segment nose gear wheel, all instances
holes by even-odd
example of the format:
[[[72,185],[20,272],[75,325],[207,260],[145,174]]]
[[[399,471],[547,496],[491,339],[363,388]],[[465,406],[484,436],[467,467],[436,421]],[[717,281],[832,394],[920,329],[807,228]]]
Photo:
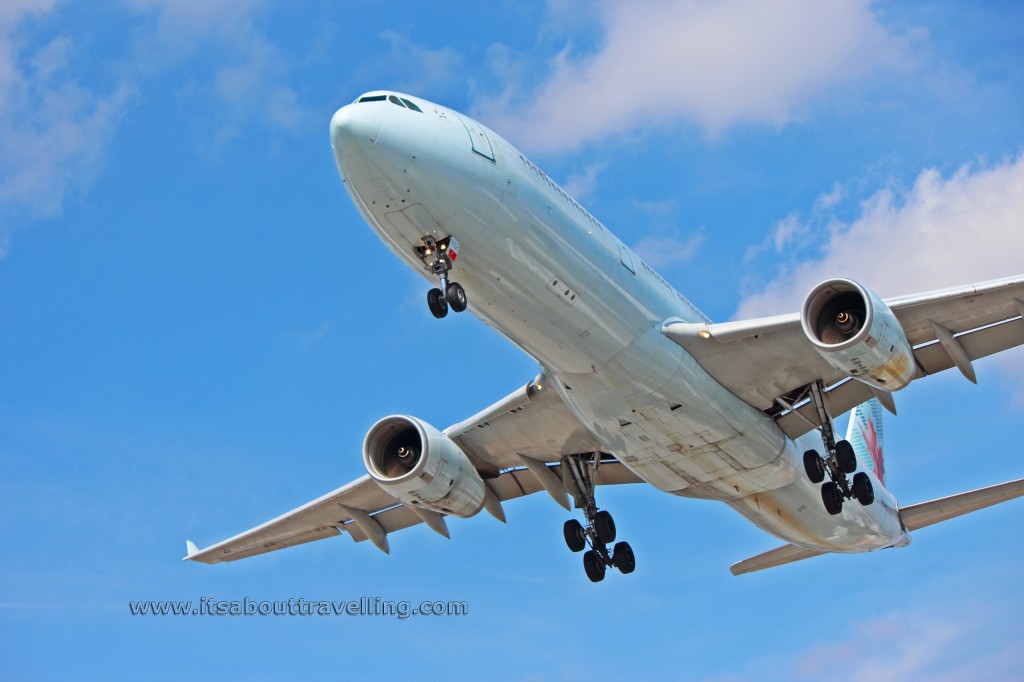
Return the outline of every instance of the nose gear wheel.
[[[449,309],[457,313],[465,311],[469,303],[466,292],[458,282],[449,281],[448,275],[452,267],[452,260],[457,257],[457,242],[451,236],[436,241],[432,235],[422,237],[423,245],[415,248],[418,256],[429,270],[438,278],[440,287],[429,289],[427,296],[428,306],[434,318],[444,318],[448,313]]]

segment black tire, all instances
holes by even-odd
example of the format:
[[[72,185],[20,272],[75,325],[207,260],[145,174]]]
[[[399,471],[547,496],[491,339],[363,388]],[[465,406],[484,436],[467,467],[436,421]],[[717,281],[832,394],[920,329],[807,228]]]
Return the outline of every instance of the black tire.
[[[835,447],[837,463],[842,473],[847,474],[851,474],[857,470],[857,460],[852,446],[847,440],[842,440],[837,442]]]
[[[872,504],[874,500],[873,486],[868,476],[864,471],[856,474],[853,478],[852,490],[859,503],[864,506]]]
[[[824,462],[816,450],[807,450],[804,454],[803,461],[806,474],[812,483],[817,484],[823,482],[825,475],[825,471]]]
[[[468,302],[466,294],[462,286],[456,282],[452,282],[447,285],[446,292],[446,299],[448,304],[452,311],[459,313],[463,312],[467,308]]]
[[[622,574],[627,574],[632,573],[635,569],[635,557],[633,551],[628,543],[623,541],[618,543],[614,546],[613,557],[614,564]]]
[[[585,571],[587,576],[591,582],[599,582],[603,580],[605,576],[606,567],[597,552],[593,550],[589,550],[583,554],[583,562]]]
[[[614,522],[610,513],[606,511],[598,511],[595,515],[593,522],[594,529],[598,539],[601,543],[608,544],[614,542],[616,535],[616,530]]]
[[[578,552],[583,550],[586,546],[586,534],[581,524],[576,519],[566,521],[563,528],[564,538],[567,546],[573,552]]]
[[[428,291],[427,297],[428,307],[435,318],[443,318],[447,315],[449,306],[440,289],[433,288]]]
[[[843,499],[836,484],[830,481],[824,484],[821,490],[821,494],[824,505],[829,514],[836,515],[842,511]]]

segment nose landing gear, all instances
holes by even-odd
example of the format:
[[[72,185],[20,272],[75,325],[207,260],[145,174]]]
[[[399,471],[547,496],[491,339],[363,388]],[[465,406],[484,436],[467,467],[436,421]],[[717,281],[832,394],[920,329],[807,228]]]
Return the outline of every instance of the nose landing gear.
[[[450,309],[457,313],[462,312],[467,308],[468,300],[463,288],[458,282],[449,282],[448,274],[452,267],[452,263],[458,255],[458,241],[451,236],[436,241],[433,236],[428,235],[422,238],[423,246],[416,248],[418,255],[431,272],[439,277],[440,287],[430,289],[427,294],[428,307],[435,318],[444,318]]]

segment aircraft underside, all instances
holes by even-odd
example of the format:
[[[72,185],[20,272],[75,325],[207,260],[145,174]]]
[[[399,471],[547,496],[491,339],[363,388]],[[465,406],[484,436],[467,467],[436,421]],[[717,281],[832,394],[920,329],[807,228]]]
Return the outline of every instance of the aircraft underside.
[[[733,565],[736,575],[832,552],[860,552],[909,544],[909,531],[1024,494],[1024,480],[901,508],[885,486],[881,444],[881,409],[896,410],[892,394],[919,379],[954,367],[974,382],[972,361],[1024,343],[1024,276],[885,300],[857,281],[835,277],[812,288],[798,313],[715,324],[520,152],[482,125],[449,109],[398,93],[374,92],[337,111],[331,123],[332,145],[344,185],[373,231],[400,260],[430,282],[426,303],[436,318],[470,311],[537,361],[544,371],[527,385],[443,432],[409,414],[384,417],[369,430],[362,448],[367,475],[266,523],[202,550],[189,542],[187,559],[218,564],[341,534],[390,552],[388,534],[421,523],[447,538],[447,519],[471,517],[484,510],[504,522],[503,502],[544,490],[569,512],[569,495],[584,518],[564,523],[566,546],[583,554],[589,579],[601,580],[609,567],[630,574],[637,564],[632,547],[618,539],[612,515],[598,506],[597,491],[601,485],[644,482],[673,495],[724,502],[767,532],[792,543]],[[835,435],[832,417],[854,409],[846,439]]]

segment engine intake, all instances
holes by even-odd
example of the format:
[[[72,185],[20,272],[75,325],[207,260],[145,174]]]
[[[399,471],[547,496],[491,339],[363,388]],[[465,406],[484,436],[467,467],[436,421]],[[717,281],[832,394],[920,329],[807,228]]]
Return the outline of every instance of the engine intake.
[[[485,490],[483,480],[460,447],[431,425],[409,416],[393,415],[379,420],[369,431],[364,441],[363,450],[364,465],[372,478],[389,493],[405,503],[460,517],[470,517],[479,512],[483,505]]]
[[[873,387],[889,391],[896,391],[906,386],[913,378],[916,367],[911,347],[901,326],[891,310],[878,295],[866,287],[850,279],[833,279],[820,284],[809,293],[802,306],[801,319],[803,331],[820,355],[834,368]]]

